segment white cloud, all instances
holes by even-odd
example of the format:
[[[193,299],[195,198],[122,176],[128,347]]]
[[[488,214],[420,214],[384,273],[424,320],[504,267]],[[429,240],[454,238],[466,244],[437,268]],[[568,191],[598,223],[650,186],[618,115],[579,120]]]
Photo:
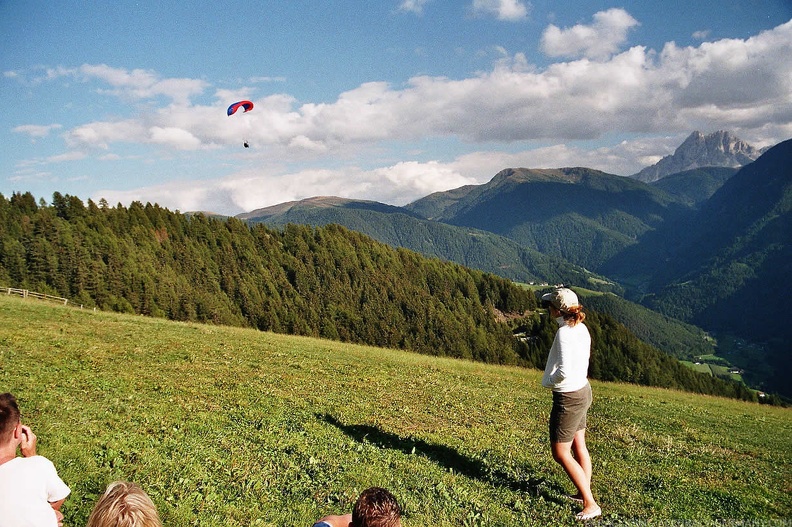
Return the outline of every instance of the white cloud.
[[[23,183],[27,184],[33,182],[43,182],[41,181],[57,182],[58,178],[48,171],[33,171],[28,170],[15,173],[14,175],[8,178],[8,181],[14,183]]]
[[[149,129],[150,139],[152,143],[170,146],[180,150],[195,150],[201,147],[201,141],[189,132],[180,128],[172,127],[164,127],[154,126]]]
[[[451,165],[434,161],[423,163],[411,161],[398,163],[394,165],[373,170],[367,173],[371,190],[362,195],[379,194],[377,201],[398,205],[404,205],[432,193],[462,186],[477,183],[474,178],[464,176]]]
[[[69,148],[79,148],[86,147],[108,149],[111,142],[147,143],[147,133],[145,124],[135,119],[129,119],[111,122],[94,122],[79,126],[65,133],[64,137]]]
[[[51,156],[47,158],[47,162],[52,163],[56,163],[81,160],[88,156],[84,152],[76,151],[70,151],[62,154]]]
[[[408,162],[367,170],[351,165],[336,169],[311,169],[281,173],[262,170],[249,170],[214,182],[214,189],[228,196],[227,201],[234,203],[239,211],[248,211],[274,204],[299,200],[315,196],[340,196],[353,199],[365,199],[400,205],[404,205],[430,193],[473,183],[473,179],[462,176],[452,166],[432,161],[426,163]]]
[[[303,135],[298,135],[293,138],[288,144],[292,148],[315,152],[327,152],[327,147],[321,142],[314,141],[307,137]]]
[[[97,200],[103,197],[110,202],[128,204],[133,201],[156,202],[168,208],[184,211],[210,210],[234,214],[289,201],[296,201],[315,196],[339,196],[355,199],[364,199],[403,205],[431,193],[474,183],[474,179],[461,175],[450,165],[433,161],[427,163],[407,162],[370,170],[363,170],[352,165],[337,169],[309,169],[283,173],[266,169],[249,169],[221,179],[205,181],[183,181],[123,191],[105,190],[95,193],[93,199]]]
[[[671,154],[684,139],[686,135],[675,135],[668,137],[658,137],[625,141],[613,146],[594,148],[586,148],[569,144],[559,144],[541,147],[515,152],[489,151],[478,151],[462,155],[449,164],[454,171],[481,184],[487,182],[502,168],[556,168],[582,166],[613,174],[625,176],[635,174],[643,168],[657,162],[664,155]]]
[[[429,1],[427,0],[402,0],[398,8],[399,11],[410,12],[417,14],[422,14],[424,5]]]
[[[13,128],[12,132],[27,134],[32,138],[42,138],[48,136],[53,131],[62,128],[62,125],[58,124],[53,124],[49,125],[21,125]]]
[[[697,40],[704,40],[708,38],[710,33],[710,30],[698,30],[700,31],[695,31],[692,35],[693,38]]]
[[[86,65],[79,67],[79,72],[85,76],[104,80],[116,89],[113,93],[120,95],[130,95],[134,98],[144,99],[160,95],[164,95],[176,101],[187,101],[191,95],[200,94],[206,86],[205,82],[194,79],[161,79],[153,72],[137,69],[131,71],[110,67],[106,65]]]
[[[583,57],[600,60],[605,59],[617,52],[622,44],[626,42],[628,31],[639,24],[626,10],[618,8],[612,8],[595,14],[591,25],[578,24],[570,28],[562,29],[554,25],[547,26],[541,38],[541,48],[544,53],[552,57],[568,57],[572,58]]]
[[[519,21],[527,18],[529,11],[528,6],[523,2],[519,0],[473,0],[472,9],[475,14],[488,15],[494,15],[497,19],[505,21]]]
[[[368,82],[339,95],[335,102],[298,104],[294,97],[281,93],[255,100],[255,111],[227,117],[224,110],[231,92],[217,91],[218,105],[206,106],[173,104],[135,118],[84,124],[64,133],[69,146],[107,148],[114,142],[157,143],[185,150],[239,144],[247,138],[256,148],[277,148],[301,157],[309,153],[328,154],[385,141],[409,141],[432,137],[455,137],[468,142],[506,142],[540,140],[565,141],[600,138],[616,129],[626,133],[659,133],[722,129],[751,129],[770,123],[789,123],[792,104],[792,22],[745,40],[729,39],[684,48],[668,43],[660,53],[638,46],[603,60],[560,61],[540,70],[519,53],[498,59],[492,70],[470,78],[416,77],[398,89],[384,82]],[[157,76],[146,72],[125,72],[103,66],[96,69],[117,86],[122,85],[135,92],[164,92],[180,82],[163,79],[151,82]],[[234,92],[235,97],[251,95],[245,92]]]
[[[198,79],[180,78],[170,78],[162,79],[153,71],[138,69],[130,70],[112,67],[104,64],[93,65],[85,64],[77,68],[67,68],[61,67],[47,69],[44,77],[34,79],[33,83],[65,77],[73,77],[83,81],[98,80],[109,85],[112,89],[99,89],[99,93],[111,95],[126,100],[141,100],[150,99],[162,96],[178,104],[188,104],[193,96],[200,95],[209,86],[206,82]]]

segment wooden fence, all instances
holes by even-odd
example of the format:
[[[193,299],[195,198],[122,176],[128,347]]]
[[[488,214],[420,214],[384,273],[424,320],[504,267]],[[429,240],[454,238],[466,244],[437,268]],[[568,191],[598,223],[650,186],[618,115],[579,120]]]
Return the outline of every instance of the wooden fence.
[[[44,300],[55,301],[67,305],[68,301],[66,298],[59,297],[41,293],[39,293],[23,289],[11,288],[0,288],[0,292],[4,292],[8,295],[13,295],[20,296],[23,298],[34,298]]]

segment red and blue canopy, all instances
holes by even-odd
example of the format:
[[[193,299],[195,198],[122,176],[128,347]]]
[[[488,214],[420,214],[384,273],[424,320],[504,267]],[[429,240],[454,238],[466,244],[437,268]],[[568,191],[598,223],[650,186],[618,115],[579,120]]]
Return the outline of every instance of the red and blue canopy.
[[[244,108],[244,112],[250,111],[255,105],[250,101],[244,100],[232,104],[228,107],[227,114],[229,116],[233,115],[240,107]]]

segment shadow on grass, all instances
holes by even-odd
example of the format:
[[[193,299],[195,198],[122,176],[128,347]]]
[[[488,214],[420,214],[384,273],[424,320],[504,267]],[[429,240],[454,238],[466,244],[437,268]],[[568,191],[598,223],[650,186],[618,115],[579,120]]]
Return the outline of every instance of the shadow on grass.
[[[442,467],[472,479],[476,479],[491,485],[506,487],[516,492],[521,492],[557,503],[566,503],[561,496],[566,492],[553,482],[541,477],[531,476],[524,478],[517,478],[500,468],[491,466],[479,459],[471,458],[448,446],[430,443],[423,440],[410,437],[402,437],[369,425],[350,425],[342,423],[330,414],[317,414],[318,418],[336,427],[349,437],[361,443],[367,442],[381,448],[397,450],[407,454],[422,455]]]

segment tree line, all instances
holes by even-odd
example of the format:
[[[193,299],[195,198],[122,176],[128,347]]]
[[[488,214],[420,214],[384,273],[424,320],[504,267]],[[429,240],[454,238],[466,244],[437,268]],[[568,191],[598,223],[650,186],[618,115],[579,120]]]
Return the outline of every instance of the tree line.
[[[28,193],[13,193],[8,199],[0,193],[0,283],[60,296],[87,307],[186,321],[250,327],[265,331],[317,337],[485,362],[543,368],[556,327],[541,311],[534,293],[498,276],[376,242],[364,235],[333,224],[316,228],[294,224],[273,228],[240,220],[179,213],[151,204],[110,205],[105,201],[84,203],[77,197],[55,193],[50,205]],[[609,316],[590,311],[587,322],[595,341],[590,372],[593,378],[667,387],[753,400],[756,396],[743,385],[692,372],[672,358],[644,343]],[[514,338],[517,329],[528,338]]]

